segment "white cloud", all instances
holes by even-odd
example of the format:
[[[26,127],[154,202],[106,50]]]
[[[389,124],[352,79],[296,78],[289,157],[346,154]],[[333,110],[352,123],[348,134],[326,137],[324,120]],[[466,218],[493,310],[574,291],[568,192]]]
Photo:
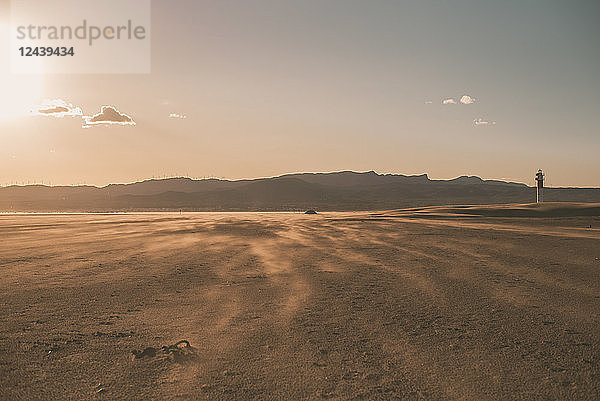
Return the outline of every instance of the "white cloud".
[[[474,125],[477,126],[485,126],[494,125],[497,123],[494,121],[488,121],[481,119],[483,118],[479,118],[474,120]]]
[[[169,118],[184,119],[188,118],[187,117],[186,115],[175,113],[170,113],[169,116]]]
[[[460,103],[465,104],[471,104],[475,103],[476,99],[468,95],[463,95],[460,100]]]
[[[92,116],[82,116],[85,122],[82,128],[88,128],[94,125],[136,125],[133,119],[129,116],[125,114],[118,111],[115,107],[111,106],[102,106],[100,112]]]
[[[59,118],[66,117],[64,116],[81,117],[83,114],[81,108],[72,105],[61,99],[56,99],[52,100],[46,100],[40,105],[34,107],[30,112],[31,114],[41,116],[49,116]]]
[[[426,103],[424,104],[429,104],[427,105],[432,104],[433,104],[433,101],[429,100],[424,102]]]
[[[460,103],[466,105],[472,104],[476,102],[476,99],[468,95],[465,95],[461,96],[458,102],[455,98],[447,98],[442,100],[442,104],[447,105]]]
[[[62,118],[66,116],[75,117],[81,117],[84,121],[82,128],[88,128],[94,125],[116,124],[119,125],[137,125],[130,116],[120,112],[113,106],[102,106],[100,112],[94,115],[90,116],[83,115],[82,109],[71,104],[61,99],[46,100],[39,105],[30,110],[30,115]]]

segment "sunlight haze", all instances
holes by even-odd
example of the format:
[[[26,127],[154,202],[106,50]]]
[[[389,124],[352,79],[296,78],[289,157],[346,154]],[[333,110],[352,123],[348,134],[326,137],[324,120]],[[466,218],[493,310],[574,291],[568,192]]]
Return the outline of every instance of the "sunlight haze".
[[[510,2],[453,0],[443,1],[191,1],[152,1],[152,73],[128,75],[60,74],[10,75],[7,56],[0,59],[0,185],[15,183],[87,184],[100,185],[166,176],[253,178],[303,171],[374,170],[380,173],[427,174],[432,178],[453,178],[464,174],[532,183],[534,171],[544,167],[550,186],[600,186],[598,121],[600,82],[598,78],[600,2],[592,1],[540,1]],[[94,116],[106,105],[131,118],[136,124],[83,127],[82,118],[28,115],[29,110],[47,100],[59,100],[80,108],[85,116]],[[0,15],[4,50],[9,10],[5,0]]]

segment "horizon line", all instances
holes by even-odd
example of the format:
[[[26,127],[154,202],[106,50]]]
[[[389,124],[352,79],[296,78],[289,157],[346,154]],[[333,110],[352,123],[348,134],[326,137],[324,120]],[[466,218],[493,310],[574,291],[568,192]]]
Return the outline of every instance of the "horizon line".
[[[203,181],[214,180],[230,182],[252,181],[259,180],[280,178],[291,175],[311,174],[320,175],[347,173],[364,174],[373,173],[379,176],[394,176],[415,177],[424,176],[430,181],[451,181],[462,177],[473,178],[478,178],[484,181],[499,181],[508,183],[521,184],[530,187],[536,187],[524,182],[501,178],[484,178],[477,175],[471,175],[465,174],[450,178],[431,178],[428,173],[414,174],[390,173],[379,173],[374,170],[361,171],[349,170],[335,170],[325,172],[315,171],[293,172],[283,173],[278,175],[249,178],[228,178],[215,176],[195,177],[182,175],[178,175],[158,177],[142,178],[127,182],[113,182],[103,185],[99,185],[83,183],[71,184],[47,184],[43,181],[23,184],[22,183],[12,184],[0,184],[0,188],[19,187],[27,187],[38,186],[51,188],[58,187],[92,187],[101,189],[116,185],[130,185],[153,181],[159,181],[177,179],[186,179],[194,181]],[[600,187],[588,186],[547,186],[544,188],[566,188],[589,189],[596,189]]]

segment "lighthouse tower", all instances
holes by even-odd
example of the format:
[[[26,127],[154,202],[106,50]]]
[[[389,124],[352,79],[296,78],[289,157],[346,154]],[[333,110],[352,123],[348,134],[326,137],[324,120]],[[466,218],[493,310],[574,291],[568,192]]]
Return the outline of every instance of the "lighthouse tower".
[[[539,203],[543,202],[543,191],[544,175],[541,169],[539,169],[536,175],[535,179],[537,183],[537,203]]]

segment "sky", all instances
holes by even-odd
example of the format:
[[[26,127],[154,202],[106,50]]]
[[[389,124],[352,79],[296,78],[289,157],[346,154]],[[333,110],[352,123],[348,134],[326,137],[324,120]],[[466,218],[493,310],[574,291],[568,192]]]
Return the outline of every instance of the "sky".
[[[57,185],[89,184],[100,185],[169,176],[214,177],[233,179],[273,176],[291,172],[366,171],[401,174],[428,174],[430,178],[443,179],[466,175],[523,182],[533,185],[536,169],[544,168],[549,186],[600,186],[600,23],[600,2],[593,0],[556,1],[552,0],[422,0],[418,1],[344,0],[152,1],[150,74],[10,74],[8,55],[9,1],[0,1],[0,185],[38,183]],[[114,116],[119,124],[103,124],[106,115]],[[62,117],[48,111],[62,111]]]

